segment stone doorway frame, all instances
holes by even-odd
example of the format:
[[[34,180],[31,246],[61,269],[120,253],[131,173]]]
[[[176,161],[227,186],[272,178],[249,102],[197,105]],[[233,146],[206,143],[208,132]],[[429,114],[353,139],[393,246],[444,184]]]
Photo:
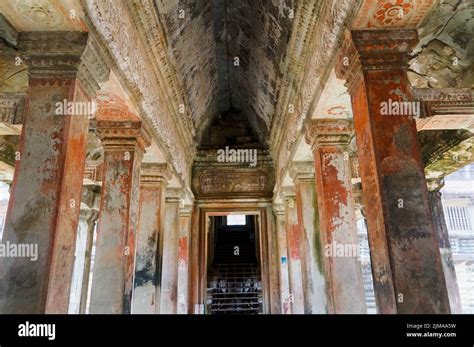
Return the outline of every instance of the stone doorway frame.
[[[198,203],[193,219],[192,235],[191,242],[191,293],[190,297],[192,310],[194,314],[204,313],[204,308],[206,304],[207,286],[208,232],[210,225],[210,217],[215,216],[225,216],[233,214],[257,215],[258,226],[255,231],[256,242],[258,243],[257,252],[261,275],[263,306],[263,313],[270,313],[270,284],[268,244],[268,238],[269,218],[268,214],[271,209],[271,202],[227,202],[214,202]]]

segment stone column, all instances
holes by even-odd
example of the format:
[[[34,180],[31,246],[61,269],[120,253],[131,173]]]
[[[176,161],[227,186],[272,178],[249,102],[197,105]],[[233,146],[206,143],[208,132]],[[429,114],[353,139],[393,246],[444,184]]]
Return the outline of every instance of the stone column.
[[[143,164],[140,183],[139,218],[139,228],[137,238],[137,242],[133,298],[132,313],[145,314],[154,314],[156,311],[156,301],[159,297],[160,289],[160,273],[161,269],[158,262],[160,259],[160,240],[163,236],[163,226],[166,183],[172,177],[165,164]]]
[[[83,301],[83,297],[87,297],[87,292],[89,279],[90,265],[90,250],[91,252],[95,224],[99,215],[98,211],[88,208],[81,209],[79,221],[79,225],[77,229],[76,248],[72,278],[71,290],[68,313],[76,314],[81,313],[85,313],[85,311],[81,311],[81,306]]]
[[[191,205],[187,205],[180,209],[179,216],[179,227],[178,250],[178,255],[177,259],[178,263],[177,296],[178,300],[177,307],[177,314],[189,314],[189,294],[190,290],[189,286],[190,274],[189,272],[190,250],[191,222],[192,210],[193,209]]]
[[[301,232],[297,213],[295,192],[293,187],[284,187],[282,192],[285,200],[286,229],[287,239],[288,259],[290,288],[290,295],[292,306],[292,314],[304,314],[304,305],[303,282],[302,271],[301,240]]]
[[[278,246],[278,234],[277,234],[275,218],[274,217],[271,206],[267,206],[265,209],[266,217],[266,223],[268,238],[268,245],[270,280],[270,298],[271,304],[270,309],[270,313],[275,314],[281,314],[281,302],[279,265]]]
[[[307,142],[312,145],[313,154],[315,159],[315,170],[317,195],[319,215],[325,258],[326,285],[328,313],[366,313],[366,307],[362,273],[358,257],[359,246],[358,241],[354,205],[351,187],[351,174],[348,147],[352,132],[351,121],[343,119],[318,119],[310,121],[306,136]]]
[[[131,307],[135,251],[135,243],[138,221],[140,173],[142,157],[144,150],[149,144],[149,139],[142,127],[140,119],[134,114],[129,111],[124,101],[112,95],[102,94],[99,97],[99,108],[97,114],[97,132],[103,144],[104,150],[103,176],[102,183],[101,201],[91,294],[90,313],[131,313]]]
[[[177,260],[178,262],[178,242],[179,224],[180,220],[179,215],[180,202],[182,195],[182,190],[177,188],[172,188],[166,190],[165,219],[162,249],[162,266],[161,293],[159,313],[166,314],[172,314],[177,313],[177,291],[178,269]]]
[[[352,39],[346,40],[337,69],[339,76],[346,79],[352,101],[361,177],[365,201],[374,283],[378,313],[449,313],[449,302],[435,228],[431,215],[425,178],[414,118],[420,109],[419,104],[413,102],[410,85],[407,76],[409,54],[418,41],[416,29],[362,30],[352,31]]]
[[[291,164],[290,175],[294,181],[296,196],[296,205],[298,217],[298,221],[301,231],[301,247],[304,291],[305,307],[305,313],[310,314],[318,314],[327,313],[326,302],[326,294],[324,270],[324,253],[319,225],[319,220],[314,171],[314,163],[310,162],[295,162]]]
[[[288,257],[286,233],[285,222],[285,208],[283,204],[274,204],[273,208],[275,217],[276,231],[276,235],[278,247],[279,264],[280,280],[280,288],[281,310],[281,314],[291,314],[290,290],[288,266]]]
[[[442,201],[442,194],[440,190],[444,185],[444,179],[441,178],[437,179],[432,179],[428,180],[429,200],[437,235],[439,245],[444,276],[446,283],[450,305],[451,313],[456,314],[462,314],[462,309],[461,300],[457,280],[450,243],[444,212]]]
[[[21,32],[18,39],[19,52],[28,58],[23,60],[28,64],[29,84],[24,109],[19,161],[17,161],[6,220],[3,241],[13,244],[28,244],[37,251],[37,260],[33,261],[28,258],[1,258],[0,263],[0,313],[67,313],[74,258],[75,241],[79,217],[83,174],[85,161],[89,111],[93,109],[91,99],[107,72],[99,56],[89,47],[87,55],[95,56],[92,66],[89,59],[84,59],[88,33],[80,32]],[[72,105],[73,112],[57,106],[65,104]],[[75,105],[85,102],[89,107],[80,109]]]

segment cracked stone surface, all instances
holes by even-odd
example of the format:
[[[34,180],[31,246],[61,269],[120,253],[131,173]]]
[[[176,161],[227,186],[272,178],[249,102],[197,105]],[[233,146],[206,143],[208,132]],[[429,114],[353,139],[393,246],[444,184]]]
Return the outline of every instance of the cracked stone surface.
[[[414,56],[410,63],[410,69],[409,76],[412,86],[420,88],[474,87],[474,42],[472,38],[474,34],[474,2],[467,0],[444,0],[439,2],[419,29],[420,42],[414,51]]]

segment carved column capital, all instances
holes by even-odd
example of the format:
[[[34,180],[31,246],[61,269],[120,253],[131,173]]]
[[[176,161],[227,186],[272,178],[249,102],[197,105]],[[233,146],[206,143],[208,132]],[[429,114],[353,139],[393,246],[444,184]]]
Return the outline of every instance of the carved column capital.
[[[183,190],[180,188],[168,188],[166,189],[165,198],[165,202],[169,204],[180,204],[181,201],[183,197]]]
[[[18,36],[18,50],[22,53],[29,70],[30,78],[75,78],[81,61],[81,57],[86,46],[88,36],[88,32],[57,31],[43,32],[20,32]]]
[[[148,163],[142,163],[141,171],[141,175],[140,182],[142,186],[148,185],[155,185],[162,184],[166,185],[171,178],[172,174],[167,164],[163,163],[164,164]]]
[[[353,30],[351,34],[355,49],[357,50],[363,70],[380,70],[407,68],[409,61],[409,55],[418,42],[418,35],[416,29],[384,29],[382,30]]]
[[[350,142],[353,135],[353,128],[352,121],[347,119],[313,119],[306,123],[306,142],[311,145],[313,150],[318,147],[323,146],[347,146]]]
[[[37,78],[72,78],[77,77],[88,95],[93,97],[99,89],[99,83],[107,81],[109,74],[109,70],[97,44],[93,39],[89,37],[87,32],[58,31],[54,32],[20,32],[18,36],[18,49],[29,70],[30,77]]]
[[[100,93],[97,98],[98,102],[98,109],[96,113],[96,131],[101,140],[104,147],[109,149],[116,148],[134,147],[137,145],[142,151],[151,144],[151,140],[149,136],[142,126],[142,122],[138,116],[130,111],[124,100],[116,96],[106,93]]]
[[[285,207],[283,203],[274,203],[272,207],[273,211],[276,216],[284,216],[285,214]]]
[[[385,70],[407,68],[410,58],[409,54],[418,42],[418,35],[416,29],[380,29],[374,30],[358,30],[348,31],[347,30],[335,68],[336,76],[341,79],[346,80],[346,87],[350,90],[362,76],[361,71],[378,70]]]
[[[314,163],[313,161],[300,161],[296,162],[291,162],[291,163],[289,167],[289,174],[291,178],[292,178],[294,182],[305,180],[314,180],[315,176],[315,172]]]

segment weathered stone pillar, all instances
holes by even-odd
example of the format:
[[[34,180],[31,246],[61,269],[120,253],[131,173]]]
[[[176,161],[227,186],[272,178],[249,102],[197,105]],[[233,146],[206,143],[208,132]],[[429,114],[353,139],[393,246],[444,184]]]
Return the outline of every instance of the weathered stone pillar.
[[[379,313],[449,313],[449,303],[435,228],[432,219],[415,122],[412,116],[417,116],[418,105],[413,100],[407,74],[409,55],[411,50],[418,41],[416,29],[395,30],[360,30],[352,32],[352,39],[347,39],[337,69],[338,75],[346,79],[352,101],[362,184],[365,202],[377,307]]]
[[[290,175],[293,179],[295,187],[296,197],[296,205],[298,217],[298,221],[301,231],[301,247],[304,293],[305,313],[312,314],[323,313],[327,313],[326,302],[326,294],[324,270],[324,253],[319,225],[319,220],[313,162],[294,162],[290,169]]]
[[[462,313],[462,308],[460,295],[453,259],[449,237],[446,223],[442,201],[442,194],[440,190],[444,185],[444,179],[441,178],[428,180],[429,200],[431,210],[438,239],[444,276],[446,283],[450,305],[451,313],[456,314]]]
[[[304,305],[303,282],[302,271],[301,240],[301,232],[297,213],[295,192],[293,187],[284,187],[282,191],[285,201],[286,228],[289,270],[290,290],[290,295],[292,306],[292,314],[304,314]]]
[[[125,103],[117,97],[106,94],[102,94],[98,97],[100,101],[97,116],[97,132],[102,141],[104,149],[103,177],[102,184],[101,201],[92,285],[90,308],[90,313],[131,313],[131,308],[135,251],[135,240],[138,222],[140,170],[144,150],[149,144],[149,139],[142,127],[140,119],[129,111]]]
[[[189,286],[190,274],[189,272],[190,252],[191,222],[192,210],[193,209],[191,205],[187,205],[180,209],[179,216],[179,227],[178,250],[177,260],[178,262],[177,295],[178,300],[177,305],[177,314],[189,314],[189,296],[190,290]]]
[[[307,142],[311,144],[315,161],[315,170],[317,195],[321,234],[324,248],[326,285],[328,313],[366,313],[366,308],[362,273],[358,257],[359,249],[355,216],[354,204],[351,187],[351,176],[348,146],[351,136],[352,130],[350,121],[343,119],[317,119],[310,122],[306,136]]]
[[[91,59],[84,59],[88,33],[78,32],[24,32],[19,34],[18,43],[19,52],[28,58],[23,60],[28,64],[29,84],[24,110],[20,150],[21,159],[17,161],[6,220],[3,241],[13,244],[30,244],[32,248],[37,247],[38,260],[32,261],[28,258],[0,258],[0,313],[67,313],[73,267],[76,235],[80,209],[81,193],[85,159],[89,111],[94,107],[76,108],[79,102],[90,102],[98,86],[97,82],[103,79],[106,72],[99,57],[91,47],[87,54],[95,56],[93,65],[89,64]],[[72,105],[74,112],[62,109],[57,104]]]
[[[177,291],[178,269],[177,260],[178,262],[178,242],[179,224],[180,220],[179,215],[180,202],[182,195],[182,190],[177,188],[172,188],[166,190],[165,219],[162,249],[162,267],[161,290],[161,296],[159,313],[166,314],[172,314],[177,313]]]
[[[285,208],[283,204],[274,204],[273,207],[275,218],[276,229],[276,233],[278,248],[279,263],[280,281],[280,288],[281,310],[281,314],[291,314],[290,290],[288,266],[288,257],[286,233],[285,220]]]
[[[267,206],[265,210],[266,216],[267,229],[268,239],[268,246],[270,281],[270,298],[271,304],[270,309],[270,313],[275,314],[281,314],[281,304],[280,281],[279,266],[278,243],[278,236],[276,228],[276,222],[272,210],[271,206]]]
[[[166,184],[171,177],[166,164],[143,164],[140,183],[139,218],[139,228],[137,238],[135,269],[134,286],[132,313],[147,314],[152,314],[156,313],[157,299],[159,299],[160,287],[160,273],[161,269],[158,262],[160,259],[160,240],[163,236],[163,226]]]
[[[95,206],[87,206],[87,204],[82,204],[76,241],[75,256],[72,280],[69,307],[68,313],[74,314],[85,313],[90,269],[90,261],[93,242],[94,230],[98,216],[98,209],[94,209]],[[94,198],[97,194],[85,187],[84,190],[83,195],[90,195],[91,201],[94,205],[100,198]]]

